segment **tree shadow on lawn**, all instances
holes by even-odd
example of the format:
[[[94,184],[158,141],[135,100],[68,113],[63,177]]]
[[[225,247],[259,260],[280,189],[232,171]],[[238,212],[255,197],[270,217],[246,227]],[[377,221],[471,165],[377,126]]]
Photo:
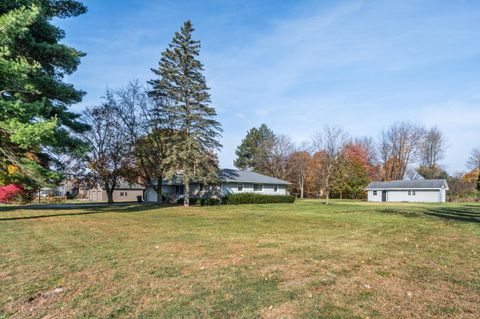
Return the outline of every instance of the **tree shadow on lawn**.
[[[60,208],[47,207],[49,205],[43,205],[46,207],[37,206],[23,206],[21,207],[17,206],[9,207],[11,206],[0,207],[0,222],[5,221],[34,219],[56,217],[74,216],[109,213],[133,213],[149,211],[174,206],[169,204],[160,205],[152,204],[140,204],[132,205],[131,203],[128,205],[103,205],[95,207],[87,207],[79,205],[75,206],[74,204]],[[52,213],[38,215],[34,215],[6,217],[1,218],[1,212],[13,212],[17,210],[46,211],[53,211],[58,210],[58,211],[81,210],[82,208],[89,211],[70,212],[64,212],[56,214]]]
[[[480,207],[472,205],[468,207],[442,207],[428,208],[424,209],[414,212],[409,211],[406,209],[384,209],[380,212],[386,213],[390,213],[402,215],[406,217],[417,217],[422,214],[435,217],[451,220],[466,222],[480,223]]]

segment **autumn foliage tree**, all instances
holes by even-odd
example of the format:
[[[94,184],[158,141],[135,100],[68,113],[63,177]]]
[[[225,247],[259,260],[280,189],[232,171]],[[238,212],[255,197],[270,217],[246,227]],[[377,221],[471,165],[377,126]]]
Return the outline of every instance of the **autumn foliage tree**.
[[[290,170],[289,179],[292,183],[294,190],[300,194],[300,198],[304,198],[305,190],[306,185],[308,181],[309,167],[311,165],[312,157],[308,150],[308,145],[303,143],[298,147],[296,151],[291,154],[289,159],[288,164],[291,168]]]

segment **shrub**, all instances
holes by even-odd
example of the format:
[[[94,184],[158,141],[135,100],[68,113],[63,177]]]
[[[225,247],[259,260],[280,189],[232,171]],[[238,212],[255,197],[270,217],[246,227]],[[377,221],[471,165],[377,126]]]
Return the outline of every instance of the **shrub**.
[[[190,205],[191,205],[212,206],[221,204],[221,200],[218,198],[190,198]],[[183,205],[184,203],[184,198],[180,198],[176,200],[177,204],[179,204]]]
[[[66,195],[66,198],[71,200],[72,199],[76,199],[77,195],[78,194],[74,194],[68,191],[67,191],[65,195]]]
[[[295,200],[295,196],[291,195],[267,195],[251,193],[240,193],[236,194],[232,194],[225,196],[223,202],[228,205],[249,204],[256,204],[277,203],[293,203]]]
[[[16,200],[17,197],[21,198],[21,195],[25,192],[24,188],[20,185],[16,184],[10,184],[0,188],[0,203],[8,203]]]

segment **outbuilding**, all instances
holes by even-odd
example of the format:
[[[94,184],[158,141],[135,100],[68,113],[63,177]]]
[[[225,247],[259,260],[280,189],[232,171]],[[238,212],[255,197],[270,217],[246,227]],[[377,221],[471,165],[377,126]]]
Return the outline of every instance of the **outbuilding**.
[[[137,197],[141,196],[143,201],[145,187],[137,184],[133,184],[121,181],[115,189],[113,193],[113,198],[114,202],[130,202],[137,201]],[[86,189],[84,192],[85,199],[90,201],[105,202],[108,200],[107,193],[104,188],[97,186],[90,189]]]
[[[446,202],[446,192],[448,189],[448,185],[445,179],[432,179],[430,180],[409,180],[380,182],[371,182],[366,189],[368,192],[368,201],[373,202]]]

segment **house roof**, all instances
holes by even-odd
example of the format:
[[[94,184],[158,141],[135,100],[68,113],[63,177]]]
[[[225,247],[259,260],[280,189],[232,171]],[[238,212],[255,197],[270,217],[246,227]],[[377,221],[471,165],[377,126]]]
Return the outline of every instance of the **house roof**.
[[[286,185],[290,184],[289,182],[272,177],[250,171],[246,171],[231,169],[222,169],[220,172],[220,180],[223,182],[243,182],[247,183],[270,184],[275,184]]]
[[[405,180],[399,181],[377,182],[372,182],[367,186],[366,190],[391,189],[439,189],[444,188],[448,189],[448,185],[445,179],[431,179],[429,180]]]
[[[138,184],[132,183],[134,184],[126,182],[123,181],[119,183],[115,189],[117,190],[121,190],[136,189],[141,190],[145,189],[145,187]]]

